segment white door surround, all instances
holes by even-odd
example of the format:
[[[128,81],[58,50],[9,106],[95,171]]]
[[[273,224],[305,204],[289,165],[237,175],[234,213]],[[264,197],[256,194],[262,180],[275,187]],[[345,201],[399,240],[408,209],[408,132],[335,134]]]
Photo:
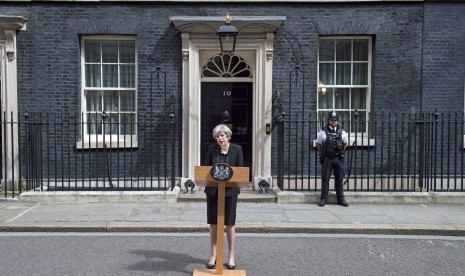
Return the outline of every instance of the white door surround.
[[[19,175],[18,150],[18,135],[17,124],[9,128],[5,122],[17,121],[18,110],[17,89],[18,80],[17,79],[17,58],[16,35],[18,30],[26,31],[26,19],[18,16],[0,16],[0,79],[1,103],[2,121],[2,126],[6,126],[2,131],[2,153],[1,157],[4,161],[2,171],[3,177],[8,179],[2,179],[2,184],[9,184],[13,180],[13,176],[17,177]],[[5,136],[9,137],[12,130],[15,141],[8,139],[4,139]]]
[[[279,27],[285,21],[285,17],[233,17],[231,22],[241,31],[237,41],[235,55],[241,56],[250,65],[253,76],[253,105],[252,154],[252,164],[251,168],[254,185],[258,188],[258,182],[263,179],[271,183],[271,135],[266,133],[266,125],[272,123],[272,77],[274,32],[272,28],[255,27],[255,23]],[[170,17],[172,24],[181,31],[183,64],[182,65],[182,167],[181,187],[189,179],[194,179],[194,166],[200,165],[201,155],[200,144],[200,89],[202,81],[216,81],[211,78],[201,78],[201,70],[208,59],[219,53],[219,42],[211,30],[216,29],[223,23],[223,17]],[[253,34],[247,36],[246,30],[249,24],[253,30]],[[225,78],[218,78],[218,81],[225,81]],[[242,81],[239,79],[231,79],[231,81]],[[206,29],[205,25],[213,27]],[[183,28],[189,24],[189,28]]]

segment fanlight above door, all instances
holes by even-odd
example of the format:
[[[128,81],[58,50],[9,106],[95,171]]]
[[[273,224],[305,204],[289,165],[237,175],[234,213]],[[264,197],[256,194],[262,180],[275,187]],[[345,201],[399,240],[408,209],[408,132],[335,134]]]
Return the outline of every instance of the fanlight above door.
[[[249,66],[244,59],[239,56],[232,54],[227,53],[223,53],[212,57],[204,66],[202,70],[202,77],[216,77],[231,78],[235,77],[246,78],[252,78],[252,74],[251,70]]]

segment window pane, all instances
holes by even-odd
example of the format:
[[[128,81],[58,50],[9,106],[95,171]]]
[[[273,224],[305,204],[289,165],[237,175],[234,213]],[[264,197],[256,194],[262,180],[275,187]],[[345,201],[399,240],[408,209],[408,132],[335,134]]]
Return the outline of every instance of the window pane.
[[[334,40],[320,40],[319,43],[319,61],[334,61]]]
[[[350,122],[350,112],[348,111],[336,111],[339,117],[339,125],[345,129],[345,131],[348,127]]]
[[[356,116],[353,114],[352,113],[351,131],[354,132],[364,132],[366,131],[365,127],[366,121],[366,113],[364,112],[359,112],[358,114],[360,115]]]
[[[118,41],[102,41],[102,62],[105,63],[118,63]]]
[[[110,116],[107,116],[105,123],[105,134],[110,134],[117,135],[118,125],[118,114],[110,114]],[[109,137],[108,139],[110,139]]]
[[[336,60],[339,61],[351,61],[351,41],[349,40],[337,40],[336,43]]]
[[[119,111],[135,111],[135,91],[121,91],[120,98],[121,96],[121,101],[120,106],[121,104],[121,110]]]
[[[133,88],[135,87],[135,65],[121,65],[120,68],[120,87],[124,87]]]
[[[367,85],[368,83],[368,63],[354,63],[353,66],[353,85]]]
[[[234,74],[230,77],[238,77],[251,78],[251,72],[247,67],[245,63],[243,67],[242,64],[239,64],[236,68]],[[224,75],[224,77],[229,77],[229,75]],[[238,72],[237,71],[237,70],[242,70]],[[241,68],[242,67],[244,68]],[[242,69],[239,69],[240,68]]]
[[[135,63],[135,41],[129,40],[127,41],[120,41],[120,63]]]
[[[135,115],[133,114],[121,114],[121,134],[126,135],[135,135],[135,126],[136,128],[135,121]]]
[[[333,107],[333,91],[335,91],[331,88],[326,88],[326,89],[325,93],[321,92],[318,97],[318,105],[319,109],[332,109]]]
[[[100,41],[88,40],[86,40],[85,43],[85,62],[96,63],[100,63],[100,56],[101,58],[100,51]]]
[[[216,64],[222,64],[222,57],[220,56],[215,56],[213,60],[215,66],[216,68]]]
[[[92,65],[89,64],[85,65],[85,86],[88,87],[101,87],[101,78],[100,65]]]
[[[356,61],[368,61],[368,40],[362,39],[364,40],[354,40],[353,43],[353,60]]]
[[[318,120],[321,124],[321,127],[325,126],[327,122],[327,119],[329,111],[319,111],[318,114]]]
[[[100,134],[102,133],[101,118],[101,114],[97,113],[88,113],[87,116],[87,124],[88,134]]]
[[[119,106],[118,91],[104,91],[104,110],[107,112],[116,112],[119,110]]]
[[[102,103],[102,98],[100,92],[101,91],[93,90],[87,90],[89,91],[85,91],[86,106],[86,110],[89,111],[100,111],[102,110],[101,101]]]
[[[352,89],[351,98],[351,109],[366,109],[366,89],[362,88],[354,88],[356,89]]]
[[[340,64],[336,64],[336,84],[339,85],[350,85],[351,83],[351,64],[349,63],[338,63]]]
[[[222,61],[226,70],[226,71],[230,71],[227,69],[231,69],[231,68],[239,63],[239,60],[237,56],[233,56],[233,58],[228,54],[226,54],[222,56]],[[231,59],[233,60],[231,63]],[[229,66],[232,65],[234,66]]]
[[[103,87],[118,87],[118,65],[103,65]]]
[[[207,70],[203,70],[203,72],[202,72],[204,77],[218,77],[219,75],[215,73],[214,73],[211,71]]]
[[[337,88],[339,89],[335,89],[334,97],[335,105],[335,109],[349,109],[350,107],[349,103],[350,95],[350,89],[348,88]]]
[[[333,85],[334,83],[334,64],[320,64],[319,67],[319,76],[321,81],[323,85]]]

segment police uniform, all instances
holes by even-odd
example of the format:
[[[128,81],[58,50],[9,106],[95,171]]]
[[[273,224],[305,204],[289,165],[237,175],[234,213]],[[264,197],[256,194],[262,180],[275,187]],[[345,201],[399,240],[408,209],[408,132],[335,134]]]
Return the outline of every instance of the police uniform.
[[[328,122],[326,126],[322,128],[318,134],[316,142],[320,145],[320,151],[321,157],[320,162],[322,166],[321,171],[321,175],[322,181],[320,201],[319,206],[324,206],[327,202],[329,190],[329,183],[332,171],[334,174],[336,195],[338,204],[347,207],[348,203],[345,201],[343,188],[344,168],[343,156],[344,150],[348,143],[348,134],[338,125],[334,128],[329,124],[329,120],[338,120],[338,116],[336,112],[331,112],[328,117]]]

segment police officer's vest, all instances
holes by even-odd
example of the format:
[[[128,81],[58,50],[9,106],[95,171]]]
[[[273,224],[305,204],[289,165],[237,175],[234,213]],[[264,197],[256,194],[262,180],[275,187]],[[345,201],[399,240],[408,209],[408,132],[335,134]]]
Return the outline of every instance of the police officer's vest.
[[[323,143],[322,146],[321,151],[322,149],[322,155],[323,155],[330,158],[334,158],[338,156],[342,153],[342,151],[344,148],[344,144],[342,138],[342,128],[338,127],[337,126],[336,131],[331,130],[327,124],[326,126],[321,129],[326,132],[326,138]]]

